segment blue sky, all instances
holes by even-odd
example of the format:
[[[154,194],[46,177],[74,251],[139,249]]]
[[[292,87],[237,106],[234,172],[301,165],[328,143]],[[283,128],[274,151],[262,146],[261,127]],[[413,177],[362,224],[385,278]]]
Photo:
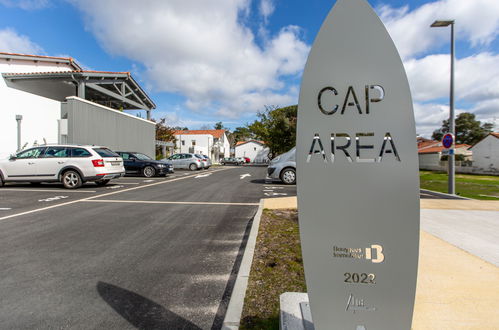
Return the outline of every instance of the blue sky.
[[[219,120],[232,129],[254,120],[256,112],[264,109],[266,105],[284,106],[297,103],[300,80],[308,52],[321,25],[335,1],[317,0],[148,0],[0,0],[0,51],[59,56],[71,56],[87,69],[111,71],[130,71],[148,92],[157,105],[154,118],[166,117],[171,125],[187,126],[191,129],[210,127]],[[474,112],[480,120],[499,123],[499,0],[398,0],[386,1],[370,0],[391,34],[404,61],[413,94],[418,133],[428,137],[448,117],[449,29],[430,29],[429,25],[436,19],[456,18],[456,84],[457,110]]]

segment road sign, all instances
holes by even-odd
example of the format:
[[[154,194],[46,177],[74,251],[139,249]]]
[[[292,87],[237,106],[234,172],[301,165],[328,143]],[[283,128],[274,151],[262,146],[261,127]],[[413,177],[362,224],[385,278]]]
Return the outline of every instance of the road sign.
[[[339,0],[321,28],[311,50],[303,76],[299,100],[296,159],[298,174],[298,206],[301,240],[309,300],[315,329],[374,329],[395,330],[411,328],[417,273],[419,234],[419,182],[415,124],[409,85],[400,57],[382,22],[365,0]]]
[[[450,133],[448,133],[444,135],[442,140],[442,144],[444,148],[449,149],[453,147],[454,143],[454,135]]]

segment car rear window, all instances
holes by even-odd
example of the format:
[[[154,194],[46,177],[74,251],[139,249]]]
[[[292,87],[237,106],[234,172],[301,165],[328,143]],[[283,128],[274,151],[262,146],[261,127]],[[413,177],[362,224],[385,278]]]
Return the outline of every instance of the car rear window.
[[[101,157],[106,158],[115,157],[119,157],[121,156],[111,150],[107,148],[93,148],[94,151],[98,153]]]
[[[70,148],[71,150],[71,157],[79,158],[82,157],[90,157],[91,155],[91,153],[85,149],[83,148]]]

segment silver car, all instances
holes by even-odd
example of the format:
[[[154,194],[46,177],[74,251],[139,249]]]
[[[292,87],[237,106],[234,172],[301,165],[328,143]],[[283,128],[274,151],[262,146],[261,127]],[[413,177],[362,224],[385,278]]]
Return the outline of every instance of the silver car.
[[[204,169],[208,169],[212,164],[210,158],[209,160],[208,156],[200,154],[195,154],[195,156],[201,160]]]
[[[291,185],[292,184],[296,184],[296,147],[291,149],[291,150],[272,159],[267,169],[267,176],[273,180],[281,181],[285,184]]]
[[[179,154],[175,154],[164,160],[172,163],[174,167],[174,169],[188,169],[192,171],[198,170],[203,168],[203,164],[201,160],[194,154],[186,153],[183,153]]]

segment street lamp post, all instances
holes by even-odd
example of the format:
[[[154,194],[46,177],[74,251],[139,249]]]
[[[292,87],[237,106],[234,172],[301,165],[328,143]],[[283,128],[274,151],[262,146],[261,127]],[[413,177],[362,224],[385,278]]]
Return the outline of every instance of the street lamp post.
[[[451,26],[451,57],[450,80],[450,104],[449,127],[449,131],[455,138],[455,131],[454,108],[454,56],[455,49],[454,34],[454,20],[436,20],[430,27],[444,27]],[[448,194],[455,194],[455,161],[454,146],[449,150],[448,161]]]

